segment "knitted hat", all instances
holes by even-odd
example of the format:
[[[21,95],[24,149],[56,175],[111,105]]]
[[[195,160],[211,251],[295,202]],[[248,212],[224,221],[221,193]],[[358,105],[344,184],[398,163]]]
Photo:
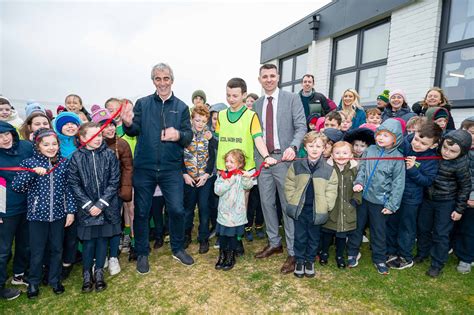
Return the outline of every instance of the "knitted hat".
[[[344,136],[344,140],[352,144],[357,140],[361,141],[365,143],[369,146],[370,145],[375,144],[374,130],[373,130],[359,126],[361,127],[348,131]]]
[[[53,120],[54,117],[52,111],[49,109],[45,109],[46,115],[50,120]]]
[[[56,110],[57,114],[59,114],[64,111],[66,111],[66,108],[62,105],[58,105],[57,109]]]
[[[98,105],[93,105],[91,109],[91,117],[92,121],[96,123],[100,123],[107,120],[111,118],[110,112],[107,109],[103,108],[102,108]]]
[[[32,103],[27,104],[25,108],[26,117],[29,117],[32,113],[37,112],[41,112],[46,115],[46,112],[43,106],[40,104],[36,102],[32,102]]]
[[[449,118],[449,114],[447,110],[441,107],[440,106],[439,110],[438,110],[434,113],[433,120],[438,120],[436,119],[443,118],[447,119]]]
[[[399,94],[398,95],[402,96],[406,104],[407,102],[407,100],[406,95],[404,91],[400,89],[397,89],[392,91],[389,94],[389,99],[394,95],[395,95]]]
[[[202,98],[204,103],[206,103],[206,95],[204,91],[202,90],[197,90],[193,92],[192,97],[192,103],[196,97],[199,96]]]
[[[320,117],[320,114],[318,113],[312,113],[314,114],[310,114],[307,119],[307,125],[311,124],[316,125],[317,122]]]
[[[389,103],[389,95],[390,91],[388,90],[384,90],[381,94],[377,96],[377,100],[381,100],[385,102],[385,103]]]
[[[329,140],[330,140],[335,143],[342,140],[344,136],[344,133],[341,131],[337,129],[331,128],[325,128],[323,132]]]
[[[79,126],[80,126],[81,122],[81,121],[78,115],[74,113],[70,112],[63,112],[58,115],[54,121],[54,125],[56,132],[63,134],[62,133],[62,129],[66,123],[73,123]]]

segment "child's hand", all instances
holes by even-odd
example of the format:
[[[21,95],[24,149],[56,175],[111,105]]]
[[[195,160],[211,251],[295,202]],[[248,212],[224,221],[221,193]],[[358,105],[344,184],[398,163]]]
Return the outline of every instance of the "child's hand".
[[[392,213],[394,212],[386,208],[383,208],[381,212],[386,215],[394,214]]]
[[[462,216],[463,215],[455,211],[454,210],[451,214],[451,219],[454,221],[459,221],[461,218]]]
[[[206,140],[210,140],[213,136],[211,131],[207,131],[204,133],[204,137]]]
[[[251,178],[253,175],[250,173],[246,171],[243,171],[242,174],[243,177]]]
[[[41,176],[45,175],[47,172],[47,170],[45,168],[41,167],[37,167],[32,169],[36,172],[35,173]]]
[[[416,157],[417,156],[409,156],[405,158],[406,165],[406,169],[410,169],[415,165]]]
[[[204,185],[209,177],[209,174],[205,173],[205,174],[199,177],[196,182],[196,187],[199,187],[204,186]]]
[[[467,203],[469,207],[474,207],[474,200],[468,200]]]
[[[353,191],[355,192],[359,192],[363,190],[363,186],[359,184],[357,184],[353,187]]]
[[[74,221],[74,214],[68,214],[66,218],[65,227],[67,227],[71,225]]]
[[[186,184],[192,187],[196,186],[195,185],[195,182],[193,178],[189,175],[187,174],[183,174],[183,177]]]
[[[89,212],[91,215],[92,216],[97,216],[103,211],[97,207],[93,206],[90,210]]]

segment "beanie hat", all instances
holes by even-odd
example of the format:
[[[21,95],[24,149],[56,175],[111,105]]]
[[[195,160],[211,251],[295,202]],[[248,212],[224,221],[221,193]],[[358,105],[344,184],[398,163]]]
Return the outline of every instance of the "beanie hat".
[[[320,117],[317,122],[315,126],[315,130],[319,132],[322,128],[324,128],[325,117]]]
[[[314,114],[310,114],[307,119],[307,125],[311,124],[316,125],[317,122],[320,116],[320,114],[316,113],[312,113]]]
[[[443,143],[445,139],[449,139],[458,144],[461,150],[461,155],[459,156],[462,156],[469,152],[471,147],[472,141],[472,137],[471,135],[468,131],[460,129],[458,130],[453,130],[447,133],[444,137],[442,141],[442,143]]]
[[[103,108],[102,108],[98,105],[93,105],[91,109],[91,118],[93,122],[98,123],[104,122],[112,117],[107,109]]]
[[[329,140],[330,140],[335,143],[342,140],[344,136],[343,132],[337,129],[331,128],[325,128],[323,132]]]
[[[385,103],[389,103],[389,95],[390,91],[388,90],[384,90],[381,94],[377,96],[377,100],[381,100],[385,102]]]
[[[56,111],[58,115],[62,112],[67,110],[66,109],[63,105],[59,105],[56,110]]]
[[[54,117],[52,111],[49,109],[45,109],[46,115],[50,120],[53,120]]]
[[[402,96],[406,104],[407,102],[407,100],[406,95],[404,91],[400,89],[398,89],[391,91],[389,94],[389,99],[393,96],[398,94],[398,95]]]
[[[443,118],[448,119],[449,117],[449,113],[445,108],[441,107],[439,107],[439,109],[434,113],[433,118],[434,121],[440,118]]]
[[[43,106],[40,104],[36,102],[32,102],[28,104],[27,104],[25,108],[26,117],[29,117],[32,113],[37,112],[41,112],[46,115],[46,112]]]
[[[198,96],[202,98],[204,103],[206,103],[206,95],[204,91],[202,90],[197,90],[193,92],[192,97],[192,103],[197,96]]]
[[[344,136],[344,140],[352,144],[357,140],[361,141],[365,143],[369,146],[375,143],[374,130],[360,126],[359,128],[348,131]]]
[[[66,123],[73,123],[79,126],[81,125],[81,121],[78,115],[74,113],[70,112],[63,112],[58,115],[54,121],[54,125],[56,133],[62,134],[62,129]]]

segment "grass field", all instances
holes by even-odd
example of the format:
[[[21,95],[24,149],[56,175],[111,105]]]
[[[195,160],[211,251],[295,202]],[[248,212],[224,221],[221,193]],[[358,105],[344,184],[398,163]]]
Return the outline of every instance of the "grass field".
[[[452,255],[441,277],[437,279],[428,278],[424,273],[429,266],[429,261],[403,271],[392,270],[389,276],[380,276],[371,264],[368,244],[363,244],[362,258],[358,267],[354,269],[338,270],[332,256],[327,266],[323,267],[316,264],[316,279],[299,279],[291,275],[280,275],[279,270],[286,256],[279,254],[264,260],[255,260],[252,255],[264,246],[266,241],[260,240],[249,243],[245,241],[246,255],[239,259],[235,268],[227,272],[213,270],[218,250],[212,248],[206,255],[198,255],[198,244],[192,243],[189,251],[196,260],[195,266],[185,267],[172,258],[168,244],[158,250],[153,250],[150,257],[151,272],[144,276],[135,273],[135,265],[123,257],[121,261],[122,273],[113,277],[107,276],[108,289],[101,293],[81,294],[82,277],[80,265],[75,266],[71,277],[64,282],[67,291],[62,296],[55,296],[49,287],[41,287],[41,295],[37,300],[29,301],[24,294],[14,301],[0,301],[0,314],[7,314],[109,313],[122,314],[172,313],[176,314],[217,313],[225,314],[252,313],[402,313],[410,314],[421,313],[474,314],[474,273],[462,275],[455,272],[456,260]]]

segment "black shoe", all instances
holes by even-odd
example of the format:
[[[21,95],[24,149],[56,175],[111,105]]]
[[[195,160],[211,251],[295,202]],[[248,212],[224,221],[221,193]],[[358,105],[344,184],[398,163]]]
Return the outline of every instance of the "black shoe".
[[[21,291],[17,289],[11,288],[6,288],[3,286],[1,287],[0,288],[0,298],[8,300],[12,300],[15,299],[21,295]]]
[[[40,286],[36,285],[29,284],[27,291],[27,297],[30,299],[37,298],[39,294],[39,287]]]
[[[137,261],[138,257],[138,255],[137,255],[133,246],[131,246],[129,252],[129,256],[128,258],[129,262],[133,261]]]
[[[441,268],[430,266],[429,270],[426,273],[426,275],[431,276],[429,277],[435,278],[439,277],[442,271],[441,272]]]
[[[83,281],[82,292],[84,293],[88,293],[92,291],[93,289],[93,283],[92,272],[89,270],[84,270],[83,273]]]
[[[418,255],[414,257],[413,261],[415,264],[419,264],[423,263],[426,259],[426,257],[418,256]]]
[[[237,247],[234,252],[235,256],[236,257],[240,257],[244,255],[245,253],[245,251],[243,243],[241,239],[237,241]]]
[[[192,257],[184,250],[181,250],[176,253],[172,255],[172,257],[182,263],[183,265],[190,266],[194,264],[194,261]]]
[[[293,272],[295,276],[299,278],[303,278],[305,274],[305,267],[304,262],[299,261],[299,262],[297,261],[295,265],[295,267],[294,272]],[[314,272],[314,269],[313,270]]]
[[[98,292],[102,291],[106,289],[107,285],[104,279],[104,269],[102,268],[98,268],[94,271],[95,285],[95,290]],[[145,255],[144,257],[146,257]]]
[[[73,264],[72,264],[68,266],[64,266],[63,264],[62,269],[61,276],[61,280],[66,280],[69,276],[73,268]]]
[[[346,267],[346,263],[344,257],[336,257],[336,263],[338,268],[341,269],[345,269]]]
[[[52,286],[52,291],[57,295],[59,295],[65,292],[65,288],[64,287],[61,283],[62,282],[58,282],[57,284]]]
[[[164,241],[163,238],[157,238],[154,243],[153,247],[154,249],[158,249],[162,247],[164,245]]]
[[[328,264],[328,263],[329,254],[327,253],[323,253],[322,251],[319,255],[319,261],[320,265],[324,266]]]
[[[218,270],[222,269],[225,261],[225,252],[224,250],[220,248],[219,251],[219,255],[217,263],[215,265],[215,269]]]
[[[208,252],[209,250],[209,241],[207,240],[203,241],[200,242],[199,250],[199,254],[204,254]]]
[[[148,273],[150,269],[148,260],[148,256],[139,255],[137,259],[137,263],[136,268],[138,273],[141,274],[146,274]]]
[[[226,271],[230,270],[234,267],[235,263],[235,251],[226,251],[225,255],[225,259],[224,263],[222,267],[222,270]]]

